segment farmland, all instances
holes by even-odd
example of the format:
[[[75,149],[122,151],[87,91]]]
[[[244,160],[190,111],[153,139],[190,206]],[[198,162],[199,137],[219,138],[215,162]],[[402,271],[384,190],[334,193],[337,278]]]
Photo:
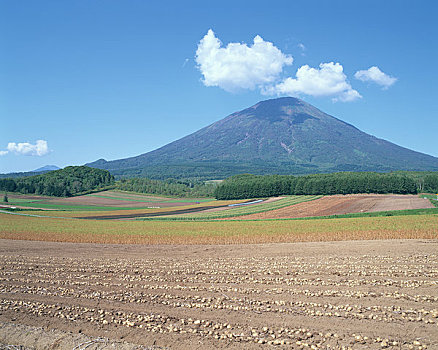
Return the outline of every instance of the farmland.
[[[71,198],[12,196],[9,205],[20,206],[22,210],[0,213],[0,344],[22,345],[29,350],[50,348],[71,349],[80,346],[90,349],[254,349],[275,347],[282,349],[433,349],[438,347],[438,258],[437,253],[438,215],[429,200],[415,196],[285,196],[243,205],[247,200],[178,199],[114,191],[107,191]],[[300,217],[297,213],[312,215],[355,212],[352,217],[340,218]],[[372,209],[412,209],[399,217],[392,210],[381,216]],[[120,214],[146,216],[143,220],[120,220]],[[203,209],[199,212],[168,215],[178,211]],[[376,217],[364,217],[367,212]]]
[[[280,197],[273,197],[255,201],[245,199],[239,200],[215,200],[211,198],[176,198],[117,191],[103,191],[98,193],[66,198],[59,198],[31,195],[10,195],[9,203],[5,203],[0,206],[4,208],[12,206],[21,210],[22,214],[56,217],[65,217],[96,219],[112,219],[155,218],[170,220],[207,220],[232,218],[241,219],[275,219],[338,215],[353,213],[414,209],[425,209],[434,207],[435,202],[430,195],[384,195],[362,194],[328,196],[312,195],[291,195]]]
[[[257,349],[274,346],[281,349],[299,348],[328,349],[435,349],[438,345],[438,259],[435,240],[412,240],[280,244],[222,246],[218,245],[168,246],[75,244],[2,240],[0,244],[2,267],[0,271],[0,338],[3,343],[30,346],[49,347],[56,343],[59,348],[71,349],[83,343],[94,349],[123,348],[124,342],[160,349]],[[92,339],[99,339],[93,346]]]
[[[110,191],[105,191],[99,193],[67,198],[57,198],[49,197],[12,195],[9,205],[21,209],[24,214],[28,208],[29,214],[54,217],[70,217],[96,219],[126,219],[139,217],[174,216],[178,215],[178,218],[184,219],[187,213],[196,213],[189,218],[199,218],[203,219],[222,218],[245,215],[273,210],[319,198],[322,196],[292,196],[273,198],[253,202],[246,200],[216,200],[209,198],[188,198],[184,199],[143,195],[133,193]],[[237,206],[244,203],[248,205]]]
[[[406,210],[434,208],[430,200],[414,195],[388,195],[366,194],[356,194],[354,195],[343,195],[327,196],[311,202],[307,202],[297,203],[297,205],[281,208],[272,211],[240,217],[240,219],[268,219],[291,218],[318,216],[343,215],[342,214],[387,211]]]
[[[84,220],[64,218],[36,217],[30,217],[0,213],[0,238],[27,240],[38,240],[83,243],[176,244],[243,244],[250,243],[328,241],[376,239],[419,238],[433,239],[437,237],[438,214],[399,216],[365,217],[338,219],[288,220],[252,221],[166,221],[162,220],[146,221],[116,221]]]
[[[114,191],[104,191],[91,194],[73,197],[62,198],[43,196],[13,194],[9,195],[9,205],[13,205],[22,208],[37,209],[64,210],[68,211],[77,210],[118,210],[141,209],[153,207],[165,207],[184,206],[206,202],[211,202],[213,199],[199,198],[192,198],[188,199],[161,197],[124,192]]]
[[[190,220],[199,219],[205,220],[229,218],[241,217],[243,216],[274,211],[276,210],[293,206],[320,198],[322,196],[311,196],[300,195],[296,196],[290,196],[275,198],[268,200],[256,205],[245,205],[228,208],[225,207],[221,208],[215,208],[192,214],[184,214],[176,216],[171,216],[170,219],[178,219],[182,220],[186,219]]]

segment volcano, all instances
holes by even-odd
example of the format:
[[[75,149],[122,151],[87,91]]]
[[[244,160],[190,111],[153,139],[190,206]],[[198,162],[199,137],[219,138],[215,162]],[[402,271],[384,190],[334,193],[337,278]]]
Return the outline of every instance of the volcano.
[[[438,158],[411,150],[372,136],[341,120],[325,113],[313,106],[297,98],[286,97],[262,101],[248,108],[230,115],[189,135],[155,150],[134,157],[110,161],[102,159],[86,165],[109,170],[113,175],[144,176],[153,178],[184,177],[219,178],[240,173],[267,174],[298,174],[347,171],[374,171],[383,172],[399,170],[438,171]]]

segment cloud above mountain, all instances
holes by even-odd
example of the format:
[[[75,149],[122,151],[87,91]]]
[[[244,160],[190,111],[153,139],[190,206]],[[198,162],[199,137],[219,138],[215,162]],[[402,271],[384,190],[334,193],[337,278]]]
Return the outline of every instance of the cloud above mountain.
[[[397,81],[397,78],[393,77],[390,76],[381,71],[377,66],[373,66],[366,70],[360,70],[355,73],[355,78],[362,81],[367,82],[373,82],[381,86],[385,89],[389,88],[392,85]]]
[[[273,83],[278,80],[283,70],[284,66],[292,65],[293,61],[293,57],[284,53],[270,42],[263,40],[258,34],[253,40],[253,44],[248,46],[246,43],[230,43],[224,47],[211,28],[206,35],[200,41],[197,49],[195,59],[199,69],[203,76],[203,83],[207,86],[217,86],[229,92],[235,92],[244,89],[253,90],[264,85]]]
[[[278,84],[267,88],[264,92],[267,94],[288,95],[296,96],[297,95],[308,95],[316,97],[327,96],[332,96],[333,100],[346,102],[355,100],[362,97],[357,91],[353,89],[343,71],[343,66],[338,63],[330,62],[328,63],[321,63],[318,68],[313,68],[307,65],[302,66],[297,70],[295,78],[288,77]]]
[[[283,52],[271,42],[265,40],[257,34],[252,44],[232,42],[224,46],[211,28],[207,33],[198,44],[195,59],[197,66],[203,77],[202,81],[205,86],[215,86],[229,92],[239,92],[245,90],[258,90],[264,95],[279,96],[283,95],[300,97],[304,95],[315,97],[329,97],[334,101],[348,102],[362,98],[361,94],[353,88],[345,73],[342,64],[338,62],[323,62],[317,67],[311,67],[306,64],[298,68],[294,76],[286,76],[285,68],[292,65],[294,60],[292,56]],[[357,71],[354,76],[357,80],[374,82],[386,89],[398,80],[382,72],[376,65],[366,70]],[[306,48],[301,42],[298,46],[303,56]]]
[[[0,151],[0,157],[9,153],[13,153],[18,155],[37,156],[41,156],[45,155],[49,152],[48,145],[47,141],[43,140],[37,140],[35,144],[33,144],[26,142],[17,143],[13,142],[8,143],[7,150]]]

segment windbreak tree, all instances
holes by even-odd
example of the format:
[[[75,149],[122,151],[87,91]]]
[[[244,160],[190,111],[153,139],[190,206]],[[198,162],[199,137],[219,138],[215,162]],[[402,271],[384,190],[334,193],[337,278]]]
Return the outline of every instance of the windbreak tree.
[[[217,199],[234,199],[259,198],[282,195],[325,195],[344,194],[367,193],[384,193],[413,194],[417,193],[417,182],[412,178],[406,175],[396,174],[392,173],[388,174],[365,172],[361,173],[347,172],[342,173],[322,174],[309,175],[296,177],[288,175],[269,175],[265,176],[245,175],[241,175],[228,178],[216,188],[215,195]],[[436,177],[432,176],[425,181],[432,188],[437,185],[435,181],[438,181]]]
[[[424,190],[425,192],[438,193],[438,174],[434,174],[436,175],[427,175],[424,179]]]

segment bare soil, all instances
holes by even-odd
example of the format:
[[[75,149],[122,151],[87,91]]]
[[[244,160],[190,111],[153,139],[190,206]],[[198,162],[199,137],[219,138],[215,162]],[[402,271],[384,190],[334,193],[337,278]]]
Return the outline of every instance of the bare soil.
[[[111,348],[126,348],[120,344],[142,345],[146,348],[189,349],[258,349],[275,347],[281,349],[301,348],[370,349],[438,349],[438,240],[410,240],[298,243],[294,244],[171,246],[77,244],[0,240],[0,343],[20,345],[34,349],[69,349],[99,337],[118,343]],[[100,349],[99,344],[91,344],[87,349]]]
[[[435,208],[428,199],[421,198],[415,195],[399,195],[357,194],[351,195],[340,195],[326,196],[319,199],[308,202],[304,202],[287,207],[266,212],[237,217],[240,219],[269,219],[292,218],[320,216],[339,215],[351,213],[372,212],[398,210],[412,209]]]

